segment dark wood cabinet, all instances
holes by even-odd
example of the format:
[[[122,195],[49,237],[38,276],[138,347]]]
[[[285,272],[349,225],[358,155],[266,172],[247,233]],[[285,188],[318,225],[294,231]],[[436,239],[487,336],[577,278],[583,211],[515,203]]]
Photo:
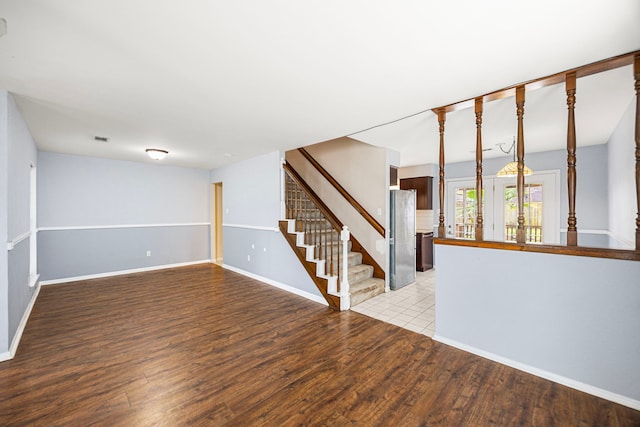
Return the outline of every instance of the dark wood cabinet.
[[[406,178],[400,179],[400,189],[405,190],[413,189],[416,190],[416,209],[421,210],[432,210],[432,193],[433,189],[432,185],[433,181],[433,177],[426,176],[424,177]]]
[[[433,233],[416,233],[416,271],[425,271],[433,268]]]

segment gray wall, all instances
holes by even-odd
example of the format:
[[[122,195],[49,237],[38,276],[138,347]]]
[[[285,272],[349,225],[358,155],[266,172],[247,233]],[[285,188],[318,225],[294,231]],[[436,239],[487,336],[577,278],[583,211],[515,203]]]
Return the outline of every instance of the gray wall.
[[[222,182],[223,204],[223,264],[280,283],[321,298],[323,298],[280,232],[276,230],[280,216],[281,167],[279,162],[284,153],[273,152],[259,156],[211,171],[211,183]]]
[[[606,232],[609,228],[609,211],[608,200],[609,194],[607,168],[608,148],[608,144],[577,148],[577,183],[576,210],[579,234],[579,244],[585,246],[609,247],[609,240],[606,234],[583,233],[579,230],[596,230]],[[560,230],[566,230],[568,213],[568,193],[566,181],[566,150],[555,150],[545,152],[525,154],[525,164],[535,171],[560,170]],[[430,171],[434,177],[433,183],[434,207],[434,220],[437,224],[439,209],[439,189],[438,166],[429,164],[402,168],[399,175],[403,178],[415,176],[429,175]],[[466,178],[475,178],[475,161],[445,164],[445,179]],[[495,175],[509,160],[508,156],[496,158],[491,158],[483,161],[483,175]],[[561,244],[566,243],[566,231],[562,231],[561,236]]]
[[[0,89],[0,246],[0,278],[0,355],[8,352],[9,344],[8,326],[9,322],[8,317],[9,306],[8,297],[8,254],[6,250],[6,244],[9,239],[7,230],[8,222],[7,218],[8,208],[7,204],[8,200],[8,180],[7,135],[7,105],[8,95],[6,91]]]
[[[6,353],[15,337],[22,319],[36,289],[29,287],[29,264],[30,260],[29,239],[24,239],[8,250],[7,243],[30,231],[29,216],[31,164],[36,164],[37,158],[36,146],[12,97],[5,91],[0,91],[0,169],[2,173],[0,177],[0,241],[3,246],[0,253],[0,354]]]
[[[272,228],[277,227],[280,216],[280,153],[276,151],[235,163],[231,165],[211,171],[211,183],[223,182],[223,192],[224,224],[233,224]]]
[[[634,400],[636,407],[640,406],[640,335],[637,330],[640,323],[640,262],[525,252],[436,245],[438,261],[436,287],[436,338],[478,350],[530,367]]]
[[[134,269],[205,260],[209,260],[209,171],[203,170],[40,152],[39,156],[38,201],[39,245],[38,249],[39,269],[42,280],[55,280]],[[151,251],[151,257],[146,256],[147,251]]]
[[[612,234],[612,246],[627,249],[633,249],[635,245],[635,219],[637,211],[635,181],[634,130],[636,109],[635,98],[630,104],[608,143],[608,182],[609,204],[609,229]]]
[[[7,120],[8,142],[8,208],[8,231],[9,239],[13,239],[22,234],[30,231],[30,193],[31,165],[37,166],[37,151],[35,143],[12,97],[8,96],[8,122]],[[9,304],[9,333],[10,341],[15,335],[19,324],[31,300],[36,287],[29,287],[29,264],[30,260],[29,239],[24,239],[10,252],[8,261],[9,271],[8,296]]]
[[[608,229],[607,145],[597,145],[578,148],[576,153],[577,161],[577,168],[576,213],[578,221],[578,229],[604,230]],[[555,170],[560,170],[560,229],[566,229],[568,213],[568,196],[566,172],[567,167],[566,158],[566,150],[556,150],[544,152],[525,154],[525,164],[534,171]],[[446,164],[445,169],[445,179],[456,178],[475,177],[475,161]],[[506,156],[505,157],[486,159],[483,163],[483,175],[495,175],[510,159]],[[437,194],[437,178],[433,183]]]

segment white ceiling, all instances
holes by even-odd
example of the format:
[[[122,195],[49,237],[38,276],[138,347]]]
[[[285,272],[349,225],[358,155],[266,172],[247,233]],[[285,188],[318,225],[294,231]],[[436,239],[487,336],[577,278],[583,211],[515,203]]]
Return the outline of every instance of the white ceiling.
[[[157,147],[171,152],[162,164],[204,168],[214,168],[267,152],[303,146],[349,134],[419,112],[602,59],[640,49],[640,3],[636,0],[437,1],[328,0],[318,1],[282,0],[187,1],[127,0],[0,0],[0,16],[7,21],[7,34],[0,38],[0,88],[12,92],[40,150],[146,162],[144,148]],[[604,143],[634,95],[630,68],[578,81],[577,108],[579,145]],[[437,162],[437,125],[434,114],[428,112],[397,123],[354,135],[359,140],[400,151],[403,165]],[[525,139],[529,152],[561,147],[566,129],[566,105],[562,87],[551,87],[528,93],[525,108]],[[447,161],[471,159],[475,144],[475,124],[472,110],[462,110],[447,117]],[[516,128],[513,98],[485,105],[485,147],[510,142]],[[93,142],[94,135],[110,137],[109,144]]]

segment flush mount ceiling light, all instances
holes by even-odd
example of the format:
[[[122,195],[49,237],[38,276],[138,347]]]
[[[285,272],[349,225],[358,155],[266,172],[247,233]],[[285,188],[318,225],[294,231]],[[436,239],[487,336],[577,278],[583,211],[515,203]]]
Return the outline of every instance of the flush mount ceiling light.
[[[168,151],[160,149],[154,149],[150,148],[145,150],[151,159],[157,160],[161,160],[165,158],[167,156],[168,152]]]
[[[518,174],[518,163],[515,158],[516,155],[515,150],[515,136],[513,142],[510,148],[505,151],[502,147],[503,144],[498,144],[501,151],[506,154],[510,154],[513,149],[513,161],[504,166],[496,175],[498,177],[516,177]],[[530,168],[523,164],[523,175],[528,176],[533,174],[533,172]]]

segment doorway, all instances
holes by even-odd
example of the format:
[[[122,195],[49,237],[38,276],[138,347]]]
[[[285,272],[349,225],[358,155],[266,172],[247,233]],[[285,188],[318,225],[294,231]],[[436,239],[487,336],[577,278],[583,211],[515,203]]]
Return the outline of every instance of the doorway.
[[[211,220],[211,234],[210,238],[211,246],[211,258],[212,262],[218,265],[223,265],[223,209],[222,202],[223,204],[222,190],[223,192],[222,182],[221,182],[211,184],[210,204]]]
[[[524,201],[525,227],[528,243],[558,244],[560,240],[559,219],[559,170],[538,173],[526,178]],[[483,240],[515,241],[515,231],[517,227],[517,195],[515,178],[500,178],[491,177],[483,179],[483,191],[482,198],[484,215]],[[447,237],[474,240],[475,236],[476,208],[477,202],[475,179],[453,179],[447,181]]]

